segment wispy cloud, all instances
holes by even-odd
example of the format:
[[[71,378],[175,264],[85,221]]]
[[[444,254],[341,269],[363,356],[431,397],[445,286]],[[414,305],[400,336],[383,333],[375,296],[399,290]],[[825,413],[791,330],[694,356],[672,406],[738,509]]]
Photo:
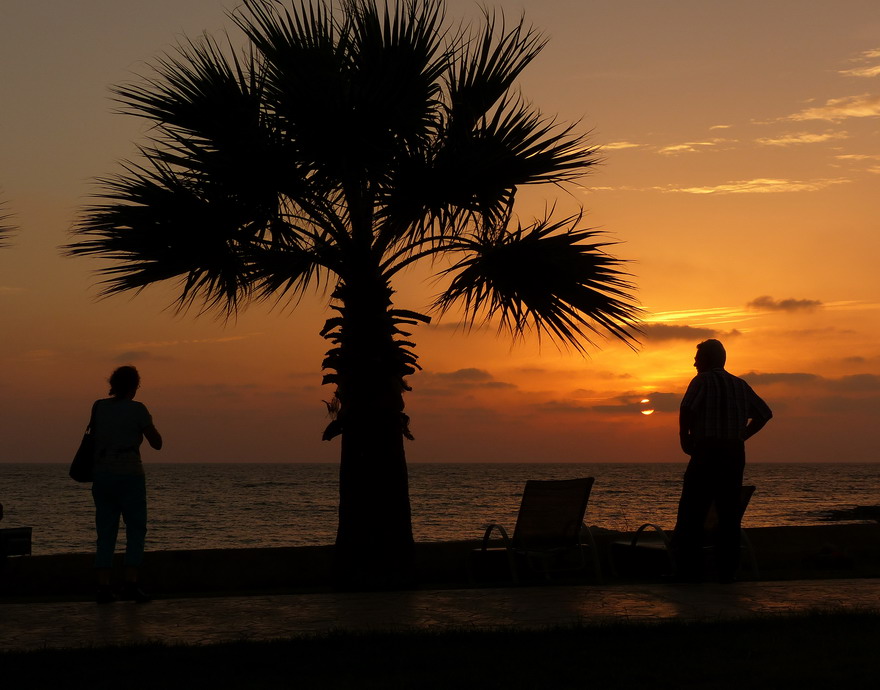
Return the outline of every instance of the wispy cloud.
[[[880,65],[874,65],[872,66],[866,66],[842,71],[839,73],[846,76],[861,77],[871,77],[880,76]]]
[[[835,156],[837,160],[855,164],[864,163],[869,164],[861,170],[870,174],[880,174],[880,165],[875,164],[880,160],[880,154],[842,154]]]
[[[147,341],[121,344],[119,347],[125,350],[132,351],[142,351],[152,349],[191,345],[224,343],[244,340],[261,334],[260,332],[242,335],[221,337],[217,338],[199,339],[172,340],[166,341]]]
[[[794,299],[792,298],[777,300],[768,295],[756,297],[747,304],[747,308],[762,311],[780,311],[784,312],[807,311],[811,311],[824,305],[820,300],[806,299]]]
[[[710,130],[721,130],[728,129],[732,127],[732,125],[726,124],[717,124],[719,125],[714,125],[709,127]]]
[[[773,137],[761,138],[755,139],[759,144],[773,146],[786,146],[821,143],[829,141],[845,139],[849,137],[848,132],[828,132],[820,134],[804,132],[799,132]]]
[[[169,357],[156,355],[146,350],[128,350],[123,352],[122,352],[114,358],[115,362],[122,364],[138,362],[149,360],[158,361],[169,361],[173,359]]]
[[[678,412],[682,394],[677,393],[656,392],[648,393],[627,392],[612,398],[601,404],[591,406],[587,408],[590,412],[608,414],[640,414],[646,409],[650,409],[656,412]],[[648,403],[643,403],[642,400],[648,400]]]
[[[699,141],[697,142],[686,142],[679,144],[669,145],[659,148],[658,153],[666,155],[673,155],[683,153],[692,153],[719,145],[717,141]]]
[[[874,62],[880,58],[880,49],[874,49],[865,51],[851,61],[857,63],[862,63],[860,66],[844,70],[840,70],[838,73],[845,76],[867,78],[880,76],[880,64],[864,64]]]
[[[826,385],[833,390],[849,392],[875,392],[880,391],[880,376],[873,374],[854,374],[835,379],[828,380]]]
[[[834,157],[840,160],[868,161],[880,160],[880,154],[839,154]]]
[[[755,319],[755,314],[741,308],[720,307],[705,309],[697,309],[657,312],[651,313],[651,324],[656,326],[661,323],[666,324],[682,321],[700,324],[700,327],[706,327],[737,324],[747,319]]]
[[[679,326],[683,329],[666,330],[667,333],[687,335],[700,338],[703,328],[719,336],[737,336],[749,332],[751,325],[780,309],[796,310],[800,304],[802,309],[808,309],[807,305],[815,302],[815,308],[821,307],[824,311],[848,311],[875,312],[880,310],[880,303],[856,301],[841,301],[824,303],[817,300],[798,300],[792,299],[776,300],[768,296],[764,296],[751,301],[761,304],[771,304],[777,306],[776,310],[764,308],[758,309],[749,306],[731,307],[724,306],[710,308],[655,312],[651,313],[648,328],[655,328],[660,325]],[[816,337],[816,332],[809,334],[803,331],[794,332],[786,331],[787,335],[801,337]],[[874,314],[867,314],[864,318],[876,318]],[[762,300],[771,300],[766,303]]]
[[[645,189],[626,185],[616,186],[591,186],[581,185],[580,188],[585,191],[592,192],[601,192],[606,191],[610,192],[633,191],[646,191]]]
[[[604,150],[616,150],[638,148],[640,148],[644,145],[636,143],[627,141],[619,141],[617,142],[611,142],[603,145],[600,147]]]
[[[815,374],[802,372],[780,373],[759,373],[753,371],[742,375],[742,378],[751,384],[764,385],[781,384],[800,387],[809,386],[816,387],[822,390],[847,393],[872,393],[880,391],[880,376],[873,374],[860,374],[848,375],[837,378],[827,378]]]
[[[463,368],[450,372],[438,372],[434,374],[437,378],[449,381],[457,382],[478,383],[482,383],[487,381],[491,381],[494,377],[488,371],[476,368]]]
[[[821,120],[836,121],[851,118],[874,117],[880,116],[880,95],[868,94],[858,95],[828,100],[823,106],[809,108],[785,118],[794,121]]]
[[[740,331],[734,330],[726,332],[712,328],[660,323],[649,323],[643,326],[643,332],[646,340],[654,342],[663,342],[683,340],[690,341],[718,337],[727,337],[740,335]]]
[[[674,193],[703,194],[739,194],[762,193],[788,193],[793,192],[816,191],[835,185],[849,183],[848,179],[841,178],[831,179],[822,179],[809,181],[766,178],[755,178],[757,179],[734,181],[712,186],[676,187],[655,187],[659,191]]]
[[[24,292],[24,289],[19,287],[5,286],[0,285],[0,295],[9,295]]]
[[[821,377],[815,374],[799,372],[763,373],[753,371],[742,375],[741,377],[751,384],[760,385],[785,384],[794,385],[801,385],[812,384],[821,380]]]
[[[462,389],[482,388],[491,389],[512,389],[518,387],[514,384],[496,380],[494,376],[486,370],[475,368],[463,368],[449,372],[437,372],[425,375],[427,379],[433,381],[434,386],[447,386]]]

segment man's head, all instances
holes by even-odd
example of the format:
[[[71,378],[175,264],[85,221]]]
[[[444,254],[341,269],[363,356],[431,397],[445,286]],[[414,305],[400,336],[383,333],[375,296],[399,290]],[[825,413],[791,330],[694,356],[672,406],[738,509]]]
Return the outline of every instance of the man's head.
[[[726,352],[721,342],[715,339],[708,339],[698,344],[694,364],[698,372],[708,371],[715,368],[723,368],[726,362]]]

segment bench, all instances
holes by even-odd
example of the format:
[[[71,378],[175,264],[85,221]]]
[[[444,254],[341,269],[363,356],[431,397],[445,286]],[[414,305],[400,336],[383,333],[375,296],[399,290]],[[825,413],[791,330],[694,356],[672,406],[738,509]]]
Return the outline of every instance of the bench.
[[[30,555],[32,543],[32,527],[16,527],[14,528],[4,528],[0,529],[0,559],[10,556]]]

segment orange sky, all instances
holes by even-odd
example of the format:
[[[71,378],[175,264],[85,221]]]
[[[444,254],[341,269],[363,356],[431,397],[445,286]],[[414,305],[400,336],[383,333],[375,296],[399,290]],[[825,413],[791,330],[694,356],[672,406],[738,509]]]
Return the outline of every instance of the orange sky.
[[[523,192],[518,212],[527,220],[555,201],[563,214],[584,204],[587,222],[621,241],[616,255],[629,259],[650,324],[638,354],[610,341],[586,359],[531,341],[513,347],[491,331],[463,334],[450,318],[414,333],[425,371],[413,377],[408,406],[417,440],[407,447],[410,461],[683,461],[677,446],[676,409],[690,376],[695,342],[719,336],[729,347],[728,370],[748,377],[777,414],[770,426],[749,444],[751,461],[875,461],[880,404],[880,286],[876,266],[880,245],[880,3],[851,0],[758,2],[529,0],[498,3],[513,17],[525,15],[552,40],[521,81],[523,94],[549,114],[580,122],[604,148],[605,162],[568,195],[553,188]],[[0,31],[0,189],[21,230],[12,247],[0,251],[0,420],[0,461],[68,461],[86,421],[91,400],[106,393],[105,379],[118,363],[134,363],[144,375],[141,395],[166,438],[166,449],[148,461],[333,461],[339,447],[319,440],[325,422],[319,365],[327,344],[317,334],[327,313],[320,295],[293,310],[255,305],[232,324],[168,311],[174,292],[161,286],[138,297],[96,301],[92,261],[64,259],[57,252],[95,177],[112,173],[145,133],[140,122],[112,113],[108,86],[127,80],[182,35],[229,26],[222,9],[237,3],[211,0],[82,0],[78,2],[5,0]],[[421,310],[436,290],[414,271],[398,284],[399,306]],[[451,17],[478,15],[476,2],[449,1]],[[642,415],[642,398],[651,399],[655,414]]]

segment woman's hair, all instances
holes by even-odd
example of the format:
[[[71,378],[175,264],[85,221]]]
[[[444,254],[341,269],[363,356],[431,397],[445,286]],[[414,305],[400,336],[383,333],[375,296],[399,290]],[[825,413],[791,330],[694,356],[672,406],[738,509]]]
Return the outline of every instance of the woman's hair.
[[[140,377],[136,367],[127,365],[117,368],[111,375],[108,381],[110,385],[109,395],[117,397],[126,395],[137,390],[140,384]]]

